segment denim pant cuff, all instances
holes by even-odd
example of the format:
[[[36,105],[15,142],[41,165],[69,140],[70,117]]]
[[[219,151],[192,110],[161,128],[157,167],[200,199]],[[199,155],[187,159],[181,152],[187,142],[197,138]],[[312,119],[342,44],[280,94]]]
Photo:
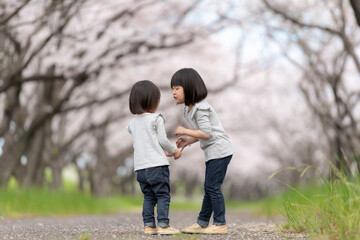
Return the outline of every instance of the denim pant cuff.
[[[226,225],[226,222],[214,222],[213,225],[219,226]]]
[[[208,221],[204,221],[199,219],[197,220],[197,224],[204,228],[208,227],[209,223]]]
[[[159,221],[158,224],[160,227],[165,228],[169,227],[169,222],[163,221]]]
[[[155,222],[148,222],[143,224],[145,225],[143,226],[146,226],[156,228],[156,226]]]

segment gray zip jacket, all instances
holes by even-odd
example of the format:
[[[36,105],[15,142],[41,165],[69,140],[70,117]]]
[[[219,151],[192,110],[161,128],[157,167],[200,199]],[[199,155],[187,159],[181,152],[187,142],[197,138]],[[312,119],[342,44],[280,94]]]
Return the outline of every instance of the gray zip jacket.
[[[184,115],[185,119],[189,122],[193,130],[201,130],[202,132],[211,136],[210,139],[199,139],[200,143],[200,146],[204,152],[205,156],[205,161],[222,158],[234,154],[234,149],[232,143],[229,137],[225,132],[216,112],[209,103],[203,100],[202,102],[196,103],[193,107],[189,113],[189,107],[185,105],[184,111]]]
[[[164,151],[165,150],[170,153],[175,153],[175,145],[171,144],[167,137],[164,124],[165,120],[161,114],[157,113],[145,113],[140,115],[136,115],[130,122],[128,126],[128,130],[132,135],[133,139],[134,155],[134,171],[152,167],[170,165]]]

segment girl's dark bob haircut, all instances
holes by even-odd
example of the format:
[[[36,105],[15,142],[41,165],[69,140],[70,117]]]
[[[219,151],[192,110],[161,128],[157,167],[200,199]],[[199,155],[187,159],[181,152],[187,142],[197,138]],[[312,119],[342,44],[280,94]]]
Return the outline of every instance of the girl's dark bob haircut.
[[[129,100],[129,107],[132,114],[140,114],[146,112],[151,112],[155,111],[159,103],[160,99],[160,92],[157,86],[152,82],[148,80],[143,80],[135,83],[132,88],[130,93]]]
[[[184,91],[185,105],[190,106],[188,105],[193,105],[201,101],[207,97],[207,89],[203,80],[197,71],[191,68],[184,68],[179,70],[172,76],[171,83],[171,89],[175,86],[179,86],[183,87]]]

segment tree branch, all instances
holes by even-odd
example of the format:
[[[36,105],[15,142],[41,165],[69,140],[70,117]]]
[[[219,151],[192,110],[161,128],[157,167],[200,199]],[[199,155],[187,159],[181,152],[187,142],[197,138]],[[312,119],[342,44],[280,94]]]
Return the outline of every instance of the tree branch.
[[[101,99],[92,100],[88,102],[81,105],[75,106],[71,106],[62,110],[61,113],[65,113],[71,111],[78,110],[95,105],[99,105],[104,104],[112,100],[114,100],[122,97],[130,92],[130,89],[128,89],[121,92],[115,94],[111,96]]]
[[[67,80],[67,78],[63,75],[32,75],[34,76],[27,77],[20,79],[17,81],[7,81],[7,83],[1,86],[0,89],[0,93],[7,91],[9,89],[14,86],[19,85],[23,83],[29,82],[40,81],[47,82],[45,81],[63,80]]]
[[[344,49],[349,53],[353,60],[356,66],[359,73],[360,73],[360,61],[356,54],[356,53],[353,46],[344,31],[338,31],[327,27],[314,24],[311,24],[305,23],[295,18],[275,7],[268,2],[268,0],[262,0],[267,7],[276,14],[280,15],[280,16],[296,25],[297,25],[303,28],[318,29],[340,37],[343,43]]]
[[[150,1],[146,3],[142,3],[142,5],[138,5],[134,7],[131,9],[126,9],[119,12],[113,15],[106,23],[104,27],[97,35],[97,39],[101,38],[104,34],[106,30],[110,28],[111,25],[118,21],[127,16],[133,16],[138,12],[144,8],[151,5],[156,3],[160,1],[158,0],[153,0],[155,1]]]
[[[356,20],[359,26],[360,26],[360,1],[358,0],[350,0],[350,3],[353,9]]]
[[[2,19],[0,19],[0,26],[3,25],[4,25],[12,18],[22,10],[20,9],[22,9],[31,1],[29,0],[25,0],[25,2],[21,5],[13,12],[7,16],[6,16]]]
[[[28,142],[33,137],[37,130],[43,126],[45,122],[51,119],[57,114],[61,112],[62,110],[63,105],[69,100],[71,95],[75,89],[81,85],[87,80],[89,76],[84,72],[83,72],[79,74],[78,75],[74,80],[73,86],[69,89],[65,96],[61,99],[52,107],[52,111],[41,115],[34,119],[34,121],[26,132],[26,133],[24,137]]]

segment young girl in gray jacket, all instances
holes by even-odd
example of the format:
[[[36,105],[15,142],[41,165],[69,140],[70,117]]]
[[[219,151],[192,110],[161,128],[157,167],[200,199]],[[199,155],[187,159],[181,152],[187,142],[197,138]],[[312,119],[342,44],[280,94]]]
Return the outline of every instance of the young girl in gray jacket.
[[[160,99],[160,92],[157,86],[149,80],[144,80],[135,83],[131,90],[129,98],[129,106],[130,110],[135,116],[130,122],[128,126],[128,131],[132,134],[134,151],[134,168],[137,180],[144,195],[143,210],[142,212],[145,229],[145,234],[176,234],[181,232],[169,226],[169,221],[170,187],[168,161],[165,154],[165,150],[168,155],[178,159],[181,155],[180,150],[170,143],[166,135],[163,116],[156,112]],[[157,212],[158,228],[156,228],[154,213],[154,208],[157,204]]]
[[[177,145],[181,150],[193,143],[200,141],[200,146],[205,155],[205,161],[206,169],[205,173],[204,194],[201,210],[196,223],[189,227],[180,230],[186,233],[223,234],[228,232],[225,217],[225,201],[221,190],[221,186],[225,177],[228,165],[230,163],[234,150],[230,138],[225,132],[217,114],[213,108],[205,99],[207,95],[207,89],[201,77],[198,72],[191,68],[185,68],[179,70],[172,76],[171,85],[175,102],[179,104],[185,103],[184,112],[184,116],[191,127],[190,130],[179,125],[173,134],[178,135],[186,135],[178,138]],[[209,227],[209,222],[213,212],[213,225]]]

